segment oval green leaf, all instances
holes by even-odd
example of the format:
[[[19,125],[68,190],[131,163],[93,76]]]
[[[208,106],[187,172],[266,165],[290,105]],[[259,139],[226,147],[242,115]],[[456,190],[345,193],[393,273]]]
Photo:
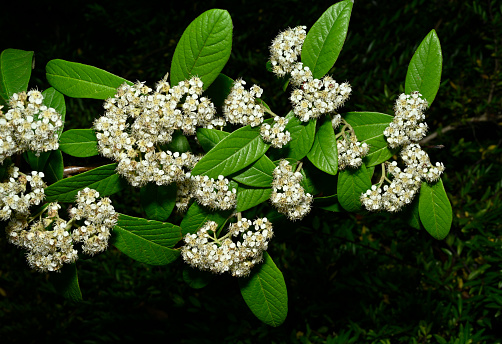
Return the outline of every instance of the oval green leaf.
[[[34,52],[15,49],[5,49],[0,55],[0,93],[1,103],[7,103],[12,94],[27,90],[29,81],[31,76],[32,64],[33,56]]]
[[[441,179],[435,183],[430,184],[423,182],[421,186],[419,201],[419,211],[420,219],[424,227],[435,239],[442,240],[447,236],[450,230],[452,222],[452,208]]]
[[[265,155],[264,155],[254,163],[250,165],[244,169],[231,176],[234,180],[238,182],[249,186],[258,187],[271,187],[273,179],[273,171],[276,167],[274,163]]]
[[[184,32],[175,50],[172,61],[171,68],[171,84],[176,85],[181,81],[186,80],[193,76],[198,76],[204,83],[203,88],[206,89],[216,79],[228,60],[230,56],[232,44],[232,35],[233,25],[230,15],[227,11],[219,9],[212,9],[203,13],[192,22]]]
[[[244,185],[239,185],[237,193],[237,201],[236,212],[241,212],[247,210],[256,206],[266,201],[270,198],[272,192],[272,188],[259,188],[251,187]]]
[[[54,273],[49,275],[57,292],[65,298],[72,302],[79,302],[83,300],[81,291],[79,286],[78,279],[78,275],[76,266],[76,263],[66,264],[61,268],[60,273]]]
[[[60,149],[65,153],[72,156],[77,157],[89,157],[94,156],[99,154],[96,135],[92,129],[73,129],[63,132],[60,138]]]
[[[114,96],[118,87],[124,83],[132,84],[131,82],[99,68],[83,64],[57,59],[48,62],[46,68],[46,76],[49,83],[56,89],[63,94],[70,97],[79,98],[106,99]]]
[[[376,112],[349,112],[341,115],[351,125],[358,139],[358,141],[367,143],[370,148],[368,155],[365,158],[365,163],[368,167],[377,165],[386,161],[393,156],[393,152],[388,147],[387,142],[383,133],[386,128],[393,120],[393,116]]]
[[[177,187],[175,182],[168,185],[158,185],[151,183],[149,183],[140,189],[140,201],[148,219],[159,221],[166,221],[172,213],[176,203],[176,197]]]
[[[342,49],[347,34],[353,3],[351,0],[345,0],[337,3],[328,8],[315,23],[309,31],[302,46],[301,57],[302,62],[311,69],[314,78],[320,79],[329,71],[336,61]]]
[[[47,184],[51,184],[63,179],[64,167],[62,154],[60,150],[56,150],[54,151],[44,152],[39,154],[38,156],[34,153],[30,151],[25,152],[23,155],[25,159],[34,171],[39,171],[44,173],[44,180]]]
[[[204,95],[212,101],[215,106],[219,108],[223,106],[225,100],[228,96],[234,83],[234,80],[224,74],[220,73],[217,77],[212,83],[205,91]]]
[[[338,201],[338,196],[336,195],[332,195],[324,197],[319,197],[314,199],[314,206],[326,210],[334,212],[343,212],[344,210]]]
[[[51,185],[45,189],[46,201],[51,202],[57,201],[70,203],[74,202],[77,194],[83,188],[88,187],[97,190],[100,194],[101,197],[108,196],[117,192],[124,188],[128,184],[125,180],[119,177],[119,175],[115,173],[116,163],[102,166],[81,174],[61,180]]]
[[[206,286],[213,278],[215,275],[207,271],[203,271],[198,269],[195,269],[187,265],[184,265],[183,270],[183,280],[192,288],[196,289],[200,289]]]
[[[178,130],[176,130],[172,136],[172,141],[168,144],[166,144],[167,149],[175,152],[179,152],[181,153],[191,151],[191,148],[187,138],[183,135],[182,131]]]
[[[314,142],[310,151],[307,155],[308,158],[316,167],[325,172],[332,175],[336,175],[338,171],[338,156],[336,140],[333,128],[329,117],[325,116],[322,120],[315,136]]]
[[[409,64],[405,84],[405,92],[409,94],[414,91],[419,91],[428,102],[430,107],[439,89],[442,69],[442,54],[440,42],[435,30],[431,30],[418,47]]]
[[[225,222],[227,218],[231,213],[231,211],[217,211],[211,210],[202,206],[195,202],[190,206],[180,225],[182,232],[183,236],[189,233],[195,233],[208,221],[214,221],[220,225],[221,225]]]
[[[362,193],[367,191],[371,186],[371,180],[368,172],[364,164],[357,169],[352,169],[348,168],[340,172],[338,176],[337,193],[339,203],[344,209],[350,212],[360,212],[362,207],[360,199]]]
[[[43,100],[43,104],[48,107],[54,108],[61,116],[61,121],[65,124],[66,107],[64,95],[52,87],[51,87],[42,92],[44,98]],[[63,131],[64,126],[59,129],[59,137]]]
[[[131,258],[140,262],[153,265],[166,265],[176,260],[180,256],[180,251],[172,248],[177,243],[181,240],[181,227],[172,224],[154,221],[128,216],[120,213],[118,221],[113,231],[113,245],[122,252]]]
[[[44,179],[48,184],[52,184],[58,181],[63,179],[64,171],[64,165],[63,158],[62,154],[60,150],[50,151],[50,155],[46,164],[43,170],[45,175]]]
[[[419,197],[416,197],[412,202],[412,203],[405,208],[403,214],[403,216],[408,225],[416,229],[423,229],[423,225],[421,224],[419,212]]]
[[[293,110],[285,117],[289,119],[288,123],[286,126],[285,130],[289,131],[291,136],[291,141],[283,148],[284,152],[283,158],[290,158],[296,160],[301,160],[308,154],[311,149],[314,142],[316,125],[316,119],[306,122],[302,122],[294,115]]]
[[[223,131],[214,129],[202,128],[197,128],[197,138],[204,151],[208,152],[222,140],[230,134],[230,133]]]
[[[255,316],[263,322],[271,326],[276,327],[282,324],[286,318],[288,311],[288,299],[287,290],[284,278],[281,271],[277,267],[267,252],[263,253],[264,260],[262,264],[252,270],[250,276],[245,278],[239,278],[239,284],[241,293],[246,303]]]
[[[196,165],[192,171],[192,175],[206,175],[212,178],[216,178],[220,175],[227,176],[244,168],[256,161],[269,149],[269,144],[263,142],[260,133],[260,127],[253,128],[246,126],[235,131],[223,139],[206,154]]]

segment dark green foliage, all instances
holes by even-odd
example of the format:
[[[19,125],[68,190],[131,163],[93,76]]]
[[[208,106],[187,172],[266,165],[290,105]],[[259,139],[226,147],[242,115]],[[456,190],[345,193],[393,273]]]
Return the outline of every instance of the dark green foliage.
[[[502,292],[500,287],[502,195],[502,130],[496,122],[501,106],[500,34],[502,23],[500,4],[496,1],[477,2],[416,0],[405,3],[394,1],[355,1],[346,42],[331,73],[337,81],[350,81],[354,92],[342,111],[366,110],[391,114],[395,98],[404,88],[407,65],[421,40],[433,28],[438,33],[443,53],[442,82],[432,108],[426,112],[432,132],[456,123],[461,125],[429,141],[431,146],[444,145],[444,149],[426,148],[433,161],[441,161],[447,166],[443,181],[453,208],[453,225],[448,237],[439,242],[422,230],[412,229],[400,215],[374,214],[350,215],[345,212],[316,211],[301,222],[278,224],[269,251],[284,276],[289,296],[289,316],[281,327],[271,328],[257,320],[243,301],[234,278],[218,275],[203,289],[193,289],[183,281],[183,266],[180,260],[164,268],[137,263],[112,247],[103,254],[77,262],[84,303],[74,306],[57,295],[49,277],[29,270],[22,252],[0,236],[0,338],[10,343],[85,343],[154,341],[189,343],[452,343],[500,343]],[[151,84],[163,77],[169,69],[175,46],[189,22],[206,10],[217,7],[228,10],[234,24],[231,61],[222,72],[233,79],[244,77],[264,88],[263,100],[284,115],[290,105],[281,90],[284,83],[265,70],[270,40],[287,26],[310,25],[333,3],[288,1],[266,2],[191,2],[181,9],[167,2],[155,7],[132,1],[98,4],[81,1],[64,3],[68,17],[58,16],[57,2],[35,3],[14,13],[36,13],[39,19],[29,24],[6,12],[0,23],[6,35],[2,47],[35,51],[36,64],[29,87],[47,88],[44,66],[49,60],[58,58],[99,67],[131,81],[140,80]],[[64,130],[87,127],[103,112],[102,101],[66,98],[68,120]],[[127,189],[111,196],[119,212],[144,217],[139,206],[139,192]],[[88,161],[64,155],[66,165]],[[491,124],[468,120],[480,117]],[[324,197],[335,193],[322,190]]]

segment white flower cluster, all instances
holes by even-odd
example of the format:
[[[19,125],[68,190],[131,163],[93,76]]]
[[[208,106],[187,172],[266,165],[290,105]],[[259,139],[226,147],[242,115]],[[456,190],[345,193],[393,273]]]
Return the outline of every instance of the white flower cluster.
[[[260,131],[263,141],[271,143],[272,147],[281,148],[285,145],[291,140],[291,136],[289,131],[285,130],[288,120],[284,117],[275,116],[273,126],[267,123],[262,124]]]
[[[384,134],[387,138],[388,145],[392,148],[406,145],[411,143],[420,141],[425,135],[428,129],[427,124],[423,121],[425,118],[424,112],[428,105],[427,100],[420,98],[423,96],[418,92],[413,92],[411,95],[401,94],[396,101],[395,108],[395,116],[392,123],[385,129]]]
[[[26,220],[15,219],[10,222],[7,231],[10,242],[27,250],[27,261],[31,268],[36,269],[41,272],[58,271],[65,263],[69,264],[75,262],[78,258],[78,252],[74,249],[71,236],[68,230],[71,225],[69,226],[67,222],[57,217],[58,218],[44,218],[32,224],[29,230],[24,230],[28,225]],[[58,209],[59,205],[52,203],[48,207]],[[51,230],[46,230],[51,224],[53,229]]]
[[[3,163],[4,159],[17,153],[21,153],[28,150],[38,153],[58,149],[59,145],[58,140],[58,131],[63,125],[60,114],[53,108],[49,108],[42,104],[44,98],[41,92],[34,90],[27,92],[14,93],[9,100],[9,109],[7,113],[3,114],[0,106],[0,163]]]
[[[43,180],[44,175],[43,172],[32,171],[30,175],[25,175],[20,172],[18,167],[12,165],[7,169],[8,175],[7,181],[0,183],[0,220],[4,221],[18,214],[23,215],[29,214],[29,207],[33,205],[38,205],[45,197],[44,189],[46,185]],[[27,187],[29,182],[29,188]]]
[[[295,115],[302,121],[306,122],[313,118],[317,118],[323,114],[333,112],[338,108],[343,105],[345,101],[349,98],[351,92],[351,88],[349,83],[338,84],[331,76],[325,76],[322,80],[314,79],[310,76],[307,81],[303,81],[301,87],[294,89],[290,97]]]
[[[58,203],[50,203],[45,210],[47,214],[46,218],[40,215],[40,220],[33,222],[30,227],[28,214],[17,214],[9,223],[6,228],[7,235],[10,242],[27,250],[27,261],[31,267],[41,272],[58,271],[66,263],[74,263],[78,258],[78,252],[74,247],[74,243],[83,242],[82,248],[84,252],[92,255],[106,249],[111,228],[116,224],[117,216],[108,198],[103,198],[96,204],[96,198],[100,196],[97,191],[87,188],[77,194],[77,207],[70,210],[71,221],[65,221],[59,217],[58,212],[61,207]],[[76,228],[72,234],[71,229],[75,224],[75,220],[85,219],[85,225]],[[51,225],[53,230],[48,229]]]
[[[427,182],[432,183],[438,180],[445,169],[443,163],[438,162],[433,166],[427,153],[421,149],[420,144],[410,144],[405,146],[401,153],[401,156],[407,167],[416,170],[420,176],[422,180],[426,180]]]
[[[227,121],[233,124],[240,124],[244,126],[249,125],[253,127],[260,125],[263,121],[264,111],[264,105],[256,103],[256,99],[262,97],[263,89],[256,85],[252,86],[248,92],[243,86],[247,83],[241,79],[237,79],[234,83],[230,93],[224,101],[223,110],[224,116]]]
[[[413,168],[406,168],[402,171],[397,165],[396,160],[393,163],[389,165],[389,172],[394,178],[390,184],[391,185],[383,185],[383,194],[382,191],[382,186],[374,185],[361,196],[362,203],[368,210],[372,211],[385,210],[391,212],[399,211],[402,207],[411,202],[419,190],[421,185],[421,181],[420,177]]]
[[[78,192],[76,199],[77,206],[70,209],[70,217],[76,220],[84,220],[84,225],[78,227],[73,231],[72,236],[75,243],[79,242],[83,243],[82,248],[83,252],[90,255],[94,255],[105,250],[108,246],[108,240],[111,235],[110,231],[117,223],[118,216],[109,198],[102,198],[96,202],[100,192],[92,189],[86,188]]]
[[[285,31],[281,33],[272,41],[272,45],[270,47],[272,70],[275,74],[281,77],[292,71],[293,67],[301,53],[301,49],[306,36],[306,26],[298,26],[293,29],[289,28]]]
[[[191,195],[196,198],[201,205],[214,209],[228,210],[234,208],[236,205],[236,189],[229,190],[229,180],[222,175],[218,176],[217,181],[207,176],[191,176]]]
[[[313,196],[305,191],[301,184],[303,177],[300,172],[292,172],[292,168],[287,160],[281,160],[278,166],[273,171],[272,194],[270,198],[271,203],[276,207],[278,211],[286,215],[291,220],[298,220],[303,218],[310,211],[313,200]]]
[[[357,138],[355,134],[350,135],[350,138],[346,139],[344,134],[343,138],[337,141],[338,157],[338,168],[343,171],[346,167],[357,168],[362,165],[362,158],[368,154],[370,147],[365,143],[357,142]]]
[[[400,154],[407,167],[403,170],[397,166],[397,162],[395,161],[388,165],[388,170],[394,178],[389,185],[384,185],[382,194],[382,186],[373,185],[371,189],[362,194],[361,199],[362,203],[370,211],[385,210],[392,212],[399,211],[402,207],[411,202],[420,189],[423,180],[430,182],[437,181],[444,170],[444,165],[437,162],[435,167],[431,163],[428,154],[422,150],[418,144],[408,144]]]
[[[196,77],[181,82],[172,88],[166,80],[167,76],[157,84],[155,92],[143,83],[139,82],[132,86],[124,84],[119,87],[116,96],[107,100],[104,105],[105,115],[97,119],[94,124],[100,153],[105,156],[119,162],[117,172],[126,178],[133,186],[141,186],[151,181],[155,182],[159,185],[166,185],[173,181],[180,182],[185,179],[185,173],[195,165],[198,159],[192,154],[157,150],[158,145],[170,143],[175,130],[182,130],[185,135],[194,135],[197,127],[206,127],[211,128],[216,125],[224,125],[224,119],[215,118],[215,107],[207,98],[201,97],[203,82]]]
[[[252,267],[263,260],[263,252],[267,250],[269,241],[273,235],[272,223],[265,218],[258,218],[253,222],[244,218],[229,226],[229,232],[221,238],[216,238],[216,233],[218,226],[217,222],[209,221],[195,234],[187,234],[184,239],[186,245],[182,247],[181,254],[185,262],[198,269],[210,271],[217,273],[230,272],[233,276],[240,277],[249,275]],[[240,238],[236,243],[231,237]],[[254,231],[250,228],[254,225]]]

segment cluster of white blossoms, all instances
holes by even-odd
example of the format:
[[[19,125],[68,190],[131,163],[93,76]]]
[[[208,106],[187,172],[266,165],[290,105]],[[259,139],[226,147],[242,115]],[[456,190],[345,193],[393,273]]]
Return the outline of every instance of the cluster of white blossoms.
[[[105,114],[94,122],[94,127],[98,141],[98,147],[101,154],[118,162],[117,172],[126,178],[133,186],[142,186],[149,182],[154,182],[158,185],[166,185],[172,182],[182,182],[186,177],[186,172],[193,168],[198,160],[191,152],[181,153],[158,149],[160,145],[171,143],[174,130],[182,130],[185,135],[194,135],[197,127],[204,127],[211,128],[225,124],[224,119],[214,117],[216,111],[213,103],[201,95],[203,91],[203,82],[195,76],[189,80],[181,81],[178,85],[171,87],[167,81],[167,74],[163,80],[159,81],[154,91],[140,81],[133,85],[124,84],[119,87],[115,96],[104,103]]]
[[[310,211],[313,200],[313,196],[305,191],[301,184],[303,177],[300,172],[293,172],[291,166],[287,160],[281,160],[273,172],[272,193],[270,199],[271,203],[276,207],[278,211],[286,215],[291,220],[298,220],[303,218]]]
[[[346,82],[339,84],[330,76],[325,76],[320,80],[314,78],[311,70],[301,62],[297,61],[300,54],[302,46],[306,36],[306,26],[300,26],[293,29],[289,29],[279,35],[274,39],[270,48],[272,68],[273,72],[279,76],[283,76],[290,72],[291,76],[291,84],[296,87],[293,91],[290,97],[295,115],[302,121],[306,122],[313,118],[317,118],[323,114],[333,112],[341,106],[349,97],[352,90],[350,84]]]
[[[84,253],[93,255],[106,249],[110,235],[110,230],[116,223],[118,217],[108,198],[103,198],[97,202],[98,192],[87,188],[77,194],[77,207],[70,210],[71,220],[67,221],[60,218],[58,212],[61,207],[58,203],[51,203],[36,217],[40,219],[30,224],[31,219],[28,214],[17,213],[11,219],[6,228],[7,235],[10,242],[27,250],[27,260],[30,267],[42,272],[59,271],[63,265],[75,262],[78,258],[78,252],[73,245],[79,242],[83,242],[82,248]],[[83,227],[75,224],[76,220],[85,219]],[[72,232],[70,231],[73,227],[77,228]],[[47,213],[45,217],[42,217],[43,213]]]
[[[256,99],[262,97],[263,89],[256,85],[252,86],[249,91],[244,88],[246,82],[241,79],[237,79],[234,83],[231,91],[224,102],[223,109],[223,113],[226,120],[227,121],[233,124],[240,124],[244,126],[250,125],[253,127],[260,125],[263,121],[264,112],[265,110],[264,105],[257,103]]]
[[[408,144],[401,152],[401,157],[407,166],[407,167],[415,170],[422,180],[426,180],[427,182],[432,183],[438,180],[443,172],[445,168],[443,164],[444,163],[436,162],[435,166],[432,164],[428,155],[425,151],[422,150],[419,144]]]
[[[262,124],[260,128],[260,133],[264,141],[271,143],[272,147],[281,148],[285,145],[291,140],[291,136],[289,131],[285,130],[288,120],[284,117],[275,116],[273,126],[267,123]]]
[[[60,270],[63,265],[75,262],[78,258],[78,252],[74,248],[71,235],[69,231],[70,224],[66,221],[58,217],[53,218],[47,217],[35,222],[30,226],[29,230],[25,230],[28,225],[26,219],[16,219],[11,221],[7,227],[7,231],[10,242],[27,250],[27,261],[30,267],[42,272],[56,271]],[[57,203],[51,203],[49,206],[51,212],[60,208]],[[45,229],[52,225],[52,230]]]
[[[371,189],[362,194],[361,199],[362,203],[367,209],[372,211],[383,210],[394,212],[399,211],[402,207],[411,202],[419,191],[423,181],[432,182],[437,181],[444,170],[444,165],[437,162],[435,167],[431,163],[428,154],[422,150],[418,144],[407,144],[401,153],[401,157],[406,165],[404,170],[397,166],[396,160],[387,165],[388,172],[394,177],[389,185],[373,185]]]
[[[272,41],[272,45],[270,47],[272,70],[275,74],[281,77],[292,71],[294,63],[297,61],[298,57],[301,53],[302,46],[306,36],[306,26],[298,26],[293,29],[289,28],[285,31],[281,33]]]
[[[402,146],[420,141],[425,135],[428,129],[427,124],[423,121],[425,118],[424,112],[427,108],[428,104],[426,100],[421,98],[423,96],[418,92],[413,92],[410,94],[401,94],[396,101],[395,108],[395,116],[392,123],[385,129],[384,134],[386,136],[388,144],[391,148]]]
[[[337,109],[349,98],[351,91],[351,87],[349,83],[338,84],[331,76],[325,76],[320,80],[311,78],[307,81],[303,82],[300,87],[294,89],[290,97],[295,115],[302,121],[306,122],[313,118],[317,118],[323,114],[334,112]]]
[[[41,92],[34,90],[27,92],[14,93],[9,100],[9,109],[7,113],[3,114],[0,106],[0,164],[9,156],[29,150],[38,153],[58,149],[59,145],[58,140],[58,131],[63,125],[60,114],[53,108],[48,107],[42,104],[44,98]]]
[[[210,178],[207,176],[199,176],[191,176],[191,183],[190,192],[192,196],[196,198],[199,203],[212,209],[217,209],[226,210],[234,208],[236,205],[236,188],[229,190],[229,180],[222,175],[219,175],[217,180]]]
[[[368,154],[370,147],[365,143],[358,142],[355,134],[347,134],[350,136],[347,140],[343,134],[343,138],[337,141],[338,159],[338,168],[343,171],[346,167],[357,168],[362,165],[362,158]]]
[[[0,183],[0,220],[5,221],[18,214],[23,215],[29,214],[29,208],[33,205],[38,205],[44,199],[45,195],[44,190],[46,186],[43,180],[44,175],[43,172],[32,171],[31,174],[26,175],[20,172],[18,167],[12,165],[7,168],[7,180]]]
[[[398,211],[405,205],[410,203],[418,192],[423,181],[433,183],[439,179],[444,170],[444,165],[438,162],[433,166],[427,153],[422,150],[418,142],[426,135],[427,125],[424,121],[425,117],[424,112],[428,106],[427,102],[418,91],[410,94],[401,94],[396,101],[395,108],[395,116],[392,123],[385,129],[384,134],[387,138],[388,145],[392,148],[404,146],[401,152],[401,157],[406,166],[402,171],[395,161],[387,165],[388,172],[394,177],[388,184],[383,186],[383,181],[387,179],[385,175],[385,168],[383,168],[383,175],[380,182],[362,194],[361,201],[368,210],[377,211],[377,210]]]
[[[84,253],[91,255],[104,251],[108,246],[108,242],[112,228],[117,224],[118,215],[115,211],[110,199],[106,197],[96,201],[99,196],[99,192],[93,189],[86,188],[78,192],[76,199],[77,206],[70,209],[70,217],[76,220],[84,220],[84,225],[76,228],[71,235],[75,243],[82,242],[82,249]]]
[[[200,228],[196,234],[187,234],[184,239],[185,243],[181,250],[181,254],[185,262],[198,269],[219,273],[230,272],[233,276],[240,277],[249,275],[252,267],[263,260],[263,252],[267,250],[269,241],[273,235],[272,223],[265,218],[259,218],[253,221],[243,218],[229,226],[227,234],[220,238],[216,238],[218,224],[213,221],[206,222],[202,228]],[[236,241],[232,240],[234,237]]]

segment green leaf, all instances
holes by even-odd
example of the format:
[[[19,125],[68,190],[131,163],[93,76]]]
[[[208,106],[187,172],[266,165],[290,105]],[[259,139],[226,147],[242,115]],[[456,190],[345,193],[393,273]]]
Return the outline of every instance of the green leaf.
[[[114,96],[118,87],[126,82],[130,85],[133,83],[99,68],[83,64],[57,59],[48,62],[46,66],[46,76],[49,83],[61,93],[70,97],[79,98],[106,99]]]
[[[232,35],[233,25],[230,15],[227,11],[219,9],[212,9],[203,13],[192,22],[184,32],[175,50],[172,61],[171,68],[171,84],[176,85],[181,81],[186,80],[193,76],[197,76],[203,81],[205,90],[216,79],[228,60],[230,56],[232,44]]]
[[[62,154],[60,150],[50,151],[50,155],[46,164],[43,170],[45,175],[44,180],[47,183],[52,184],[58,181],[63,179],[64,171],[64,167],[63,158]]]
[[[368,167],[377,165],[386,161],[394,155],[393,151],[388,148],[387,142],[383,133],[386,128],[393,120],[393,116],[376,112],[349,112],[341,115],[351,125],[358,139],[358,141],[367,143],[370,148],[368,155],[365,158],[365,163]]]
[[[334,212],[343,212],[344,210],[338,201],[338,196],[336,195],[330,195],[330,196],[314,198],[314,206],[326,210]]]
[[[179,152],[181,153],[191,151],[191,148],[187,138],[186,138],[180,130],[176,130],[172,136],[172,141],[168,144],[166,145],[167,149],[168,149],[175,152]]]
[[[285,153],[284,157],[299,160],[303,159],[310,151],[314,142],[316,125],[316,118],[307,122],[302,122],[294,115],[293,110],[285,117],[289,119],[288,123],[286,126],[285,130],[289,131],[291,136],[291,140],[283,149]]]
[[[158,186],[152,183],[149,183],[140,189],[140,201],[148,219],[160,221],[165,221],[168,219],[174,208],[176,203],[176,197],[177,187],[175,182],[168,185],[164,185]]]
[[[32,170],[37,171],[43,172],[45,176],[43,178],[46,183],[50,184],[54,183],[63,178],[64,167],[62,154],[60,150],[56,150],[40,153],[38,157],[34,152],[28,151],[23,154],[24,157],[30,166]]]
[[[412,202],[412,203],[405,208],[403,214],[405,219],[409,226],[416,229],[423,229],[423,226],[420,220],[419,211],[419,197],[416,197]]]
[[[285,281],[281,271],[277,267],[267,252],[263,252],[264,260],[262,264],[252,270],[250,276],[245,278],[238,278],[241,293],[246,303],[255,316],[261,321],[271,326],[276,327],[282,324],[286,318],[288,311],[288,299]]]
[[[231,176],[237,182],[250,186],[257,187],[271,187],[273,179],[273,172],[276,166],[265,154],[261,158],[251,165]]]
[[[79,302],[83,300],[81,291],[79,286],[78,279],[78,275],[76,266],[76,262],[71,264],[65,264],[61,269],[60,273],[55,273],[50,276],[56,290],[61,295],[72,302]]]
[[[214,81],[206,90],[204,96],[210,99],[216,107],[222,107],[226,98],[227,98],[230,93],[233,86],[234,80],[224,74],[220,73]]]
[[[5,49],[0,55],[0,93],[1,103],[6,104],[11,96],[15,93],[21,92],[27,90],[32,68],[33,51],[27,51],[15,49]]]
[[[244,168],[259,159],[269,149],[269,144],[264,143],[261,137],[259,127],[253,128],[246,126],[233,132],[222,140],[198,162],[192,171],[192,175],[206,175],[212,178],[216,178],[220,175],[227,176]]]
[[[54,108],[61,116],[61,121],[65,124],[66,106],[64,96],[62,93],[58,92],[55,88],[51,87],[42,92],[43,97],[44,97],[43,101],[43,105],[44,105],[50,108]],[[63,131],[64,125],[59,130],[59,137]]]
[[[270,198],[272,192],[272,188],[257,188],[244,185],[239,185],[237,193],[237,201],[236,212],[241,212],[247,210],[256,206],[266,201]]]
[[[225,222],[227,218],[231,213],[231,211],[217,211],[208,209],[194,202],[190,207],[184,217],[180,225],[182,231],[182,235],[184,236],[189,233],[195,233],[208,221],[214,221],[220,225],[221,225]]]
[[[319,128],[315,136],[314,142],[310,151],[307,155],[308,158],[316,167],[325,172],[332,175],[336,175],[338,171],[338,156],[336,140],[330,117],[326,116],[321,119]]]
[[[362,206],[360,200],[361,194],[371,188],[371,182],[370,177],[364,164],[357,169],[347,169],[339,172],[337,190],[338,198],[339,202],[344,209],[350,212],[356,212],[361,211]]]
[[[315,23],[309,31],[302,46],[301,57],[302,62],[311,69],[314,78],[318,79],[324,76],[329,71],[336,61],[342,49],[347,34],[353,3],[351,0],[345,0],[337,3],[328,8]]]
[[[304,160],[302,167],[301,172],[304,177],[301,182],[301,186],[304,187],[305,191],[313,195],[320,194],[326,195],[331,195],[336,193],[336,188],[338,176],[325,173],[313,165],[309,160]]]
[[[215,275],[207,271],[202,271],[198,269],[195,269],[187,265],[183,266],[183,280],[192,288],[196,289],[200,289],[204,287],[213,279],[214,276]]]
[[[30,165],[31,169],[35,171],[43,171],[48,159],[49,159],[50,153],[51,152],[45,152],[39,153],[38,157],[35,152],[29,151],[25,151],[27,152],[23,153],[23,157],[24,157],[26,162]]]
[[[63,132],[60,138],[60,149],[65,153],[75,157],[89,157],[94,156],[99,154],[96,135],[92,129],[72,129],[67,131]]]
[[[122,252],[134,260],[144,263],[154,265],[166,265],[176,260],[180,256],[180,251],[171,248],[182,239],[180,227],[173,224],[133,217],[122,214],[119,214],[118,222],[113,231],[113,245]]]
[[[99,192],[101,197],[108,196],[119,191],[127,185],[124,179],[120,178],[118,174],[115,173],[116,163],[99,167],[78,175],[61,180],[51,185],[45,189],[46,201],[51,202],[57,201],[70,203],[75,201],[75,197],[79,191],[86,187],[94,189]]]
[[[197,128],[197,138],[204,151],[208,152],[222,140],[230,134],[230,133],[224,131],[213,129],[201,128]]]
[[[428,102],[429,106],[431,105],[438,91],[440,83],[442,68],[442,54],[440,42],[435,30],[431,30],[418,47],[409,64],[405,84],[405,92],[409,94],[414,91],[419,91]]]
[[[442,240],[447,236],[450,230],[452,221],[452,210],[451,205],[446,193],[441,179],[435,183],[430,184],[423,182],[421,186],[419,201],[419,213],[421,222],[425,228],[435,239]]]

